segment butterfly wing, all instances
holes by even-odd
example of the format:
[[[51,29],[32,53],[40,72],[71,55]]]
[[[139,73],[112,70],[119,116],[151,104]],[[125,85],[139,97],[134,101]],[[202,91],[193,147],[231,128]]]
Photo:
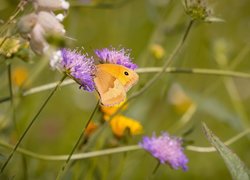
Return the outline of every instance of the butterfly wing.
[[[119,80],[115,77],[110,74],[101,68],[97,66],[97,68],[94,80],[97,92],[99,93],[101,103],[106,106],[112,106],[116,104],[118,104],[124,101],[126,97],[126,92],[123,86]]]
[[[124,88],[126,92],[135,84],[136,84],[139,78],[138,74],[134,71],[121,65],[113,64],[101,64],[97,66],[102,71],[106,72],[120,81]]]

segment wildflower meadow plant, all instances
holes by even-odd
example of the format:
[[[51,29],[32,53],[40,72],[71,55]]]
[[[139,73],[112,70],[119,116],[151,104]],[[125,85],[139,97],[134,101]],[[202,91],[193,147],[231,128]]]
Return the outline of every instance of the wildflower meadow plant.
[[[60,71],[64,72],[73,79],[85,90],[91,92],[95,89],[94,84],[93,77],[95,72],[95,68],[94,61],[92,57],[88,57],[85,55],[80,53],[75,50],[72,51],[64,48],[54,53],[50,60],[50,65],[51,63],[52,68],[57,69]]]
[[[143,127],[140,122],[133,119],[125,116],[121,114],[121,112],[117,114],[118,111],[121,107],[123,112],[125,110],[128,108],[128,104],[127,106],[122,106],[127,102],[124,102],[116,106],[110,107],[101,106],[101,110],[103,113],[103,119],[109,123],[111,127],[113,133],[116,137],[120,138],[124,136],[127,129],[128,131],[128,133],[133,136],[136,135],[142,134],[143,130]]]
[[[154,134],[150,137],[145,136],[141,142],[139,144],[142,148],[151,153],[154,157],[158,159],[161,164],[168,164],[174,169],[182,168],[185,171],[187,171],[187,166],[188,160],[186,156],[183,151],[184,149],[182,146],[182,142],[181,138],[173,137],[175,136],[170,136],[168,133],[164,132],[158,137]]]
[[[119,50],[118,50],[114,48],[105,48],[103,49],[95,50],[95,54],[99,57],[99,61],[102,63],[108,63],[122,65],[130,69],[135,70],[137,67],[137,65],[133,63],[130,57],[129,50],[122,48]]]
[[[55,10],[68,10],[69,6],[69,2],[62,0],[55,0],[51,1],[47,0],[44,1],[40,0],[33,0],[33,4],[35,8],[34,12],[33,12],[22,17],[21,18],[17,25],[18,29],[18,31],[22,36],[23,37],[29,40],[31,49],[36,53],[41,55],[45,53],[49,49],[49,45],[46,39],[46,36],[53,35],[59,35],[63,36],[65,34],[65,30],[61,22],[64,18],[64,14],[60,14],[56,16],[53,12]]]
[[[1,81],[0,92],[0,179],[86,179],[228,179],[245,180],[249,179],[249,138],[241,139],[250,133],[249,114],[248,110],[250,95],[247,81],[250,77],[248,71],[249,63],[249,29],[247,25],[250,5],[248,1],[219,1],[213,4],[206,0],[184,0],[180,1],[158,0],[141,1],[41,0],[26,0],[14,1],[0,0],[0,77]],[[227,137],[236,134],[224,142],[219,137]],[[231,147],[231,143],[239,142],[237,146]]]

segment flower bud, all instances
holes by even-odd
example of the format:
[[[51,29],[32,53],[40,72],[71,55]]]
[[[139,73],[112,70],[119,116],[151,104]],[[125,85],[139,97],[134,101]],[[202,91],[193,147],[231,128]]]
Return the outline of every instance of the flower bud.
[[[17,24],[17,27],[19,32],[22,37],[27,39],[28,37],[29,39],[29,34],[32,30],[36,24],[37,22],[37,18],[38,18],[36,14],[34,13],[33,13],[23,16]]]
[[[61,35],[65,33],[65,30],[62,24],[56,19],[55,15],[54,15],[51,13],[43,11],[42,11],[38,13],[38,22],[42,27],[45,31],[47,33],[57,33],[61,34]]]
[[[46,41],[44,36],[45,32],[43,28],[40,24],[36,24],[32,31],[30,35],[30,46],[35,53],[39,54],[43,54],[48,47],[48,43]]]
[[[63,0],[34,0],[34,3],[35,9],[42,11],[41,10],[47,11],[62,10],[68,10],[70,5],[67,1]]]

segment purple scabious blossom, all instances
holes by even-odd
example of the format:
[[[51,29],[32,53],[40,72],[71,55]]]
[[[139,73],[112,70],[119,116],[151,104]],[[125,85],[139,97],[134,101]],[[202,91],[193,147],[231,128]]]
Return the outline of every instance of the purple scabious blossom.
[[[117,50],[114,48],[109,49],[107,48],[102,48],[104,49],[95,50],[95,54],[99,57],[101,63],[108,63],[122,65],[130,69],[135,70],[137,67],[137,65],[133,63],[130,57],[129,51],[123,48],[119,50]]]
[[[71,50],[63,48],[58,52],[54,56],[51,60],[51,66],[65,72],[78,83],[79,83],[84,90],[91,92],[95,89],[95,87],[93,79],[93,75],[95,72],[95,67],[93,58],[88,58],[86,55],[78,53],[76,50],[71,51]]]
[[[163,164],[167,163],[174,169],[178,169],[180,166],[184,171],[188,170],[186,165],[188,161],[188,160],[183,151],[182,142],[181,138],[170,136],[168,133],[164,132],[158,137],[156,137],[155,133],[153,133],[152,137],[144,137],[142,141],[139,144],[141,147],[151,153],[152,155],[153,156],[159,160],[161,164]]]

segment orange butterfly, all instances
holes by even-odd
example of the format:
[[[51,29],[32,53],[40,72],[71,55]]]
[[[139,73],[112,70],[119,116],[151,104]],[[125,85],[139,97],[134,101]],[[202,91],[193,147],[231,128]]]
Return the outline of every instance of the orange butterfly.
[[[134,71],[121,65],[113,64],[100,64],[96,66],[96,71],[94,80],[96,88],[97,91],[100,97],[100,101],[102,105],[107,106],[113,106],[122,102],[126,99],[126,93],[132,86],[136,84],[139,78],[138,74]]]

